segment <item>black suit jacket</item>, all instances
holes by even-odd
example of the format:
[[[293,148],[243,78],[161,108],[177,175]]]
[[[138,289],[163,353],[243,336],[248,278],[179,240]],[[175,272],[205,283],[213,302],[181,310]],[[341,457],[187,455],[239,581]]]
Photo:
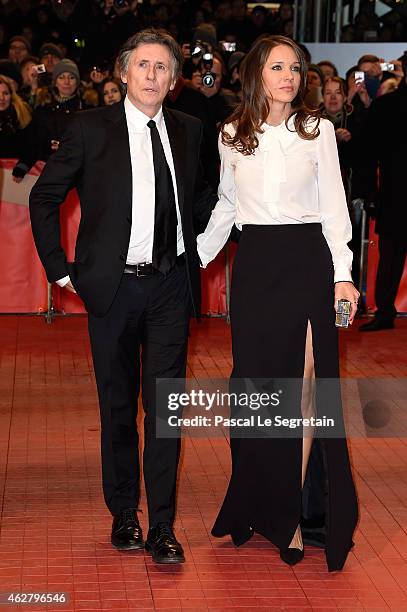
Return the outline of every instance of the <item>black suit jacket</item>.
[[[69,274],[73,284],[89,311],[97,316],[102,316],[107,312],[116,294],[124,268],[129,244],[132,216],[132,174],[128,131],[123,103],[77,114],[66,131],[58,151],[51,156],[30,195],[30,212],[33,233],[38,252],[50,283]],[[164,117],[173,156],[187,265],[189,285],[195,314],[200,314],[200,280],[199,261],[196,245],[196,234],[204,229],[217,199],[203,179],[199,161],[202,126],[200,121],[181,112],[163,108]],[[68,262],[60,242],[59,207],[72,187],[77,187],[81,204],[81,218],[76,245],[75,262]]]
[[[364,149],[360,159],[362,178],[358,191],[355,195],[374,202],[376,206],[376,232],[400,238],[406,237],[407,228],[407,213],[405,179],[407,152],[407,84],[403,82],[396,91],[376,98],[372,103],[368,111],[363,141]],[[376,173],[379,167],[379,181]]]

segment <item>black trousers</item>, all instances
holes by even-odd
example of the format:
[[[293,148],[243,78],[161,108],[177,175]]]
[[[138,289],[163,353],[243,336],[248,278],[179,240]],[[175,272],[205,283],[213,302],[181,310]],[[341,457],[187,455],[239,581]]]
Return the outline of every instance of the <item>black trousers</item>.
[[[375,298],[377,309],[375,316],[382,320],[390,322],[394,320],[397,314],[395,306],[395,302],[398,290],[403,273],[405,263],[407,248],[407,241],[405,237],[398,237],[390,235],[379,234],[379,261],[376,279],[375,294]]]
[[[188,324],[191,307],[185,262],[181,261],[165,276],[158,272],[150,277],[138,277],[134,274],[124,274],[114,301],[108,313],[102,317],[89,316],[89,329],[100,407],[103,492],[107,506],[114,516],[125,508],[138,508],[140,491],[139,437],[136,424],[139,391],[141,386],[144,414],[144,439],[143,468],[147,497],[150,528],[161,522],[173,522],[175,514],[175,497],[177,470],[180,447],[180,439],[156,438],[156,420],[155,387],[157,378],[185,378],[187,350]]]

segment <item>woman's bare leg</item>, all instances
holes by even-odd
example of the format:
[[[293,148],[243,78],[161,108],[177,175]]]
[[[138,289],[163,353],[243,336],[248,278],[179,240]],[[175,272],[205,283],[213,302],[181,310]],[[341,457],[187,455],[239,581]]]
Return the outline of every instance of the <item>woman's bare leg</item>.
[[[308,321],[305,352],[304,376],[302,393],[301,410],[303,418],[309,418],[316,415],[315,406],[315,375],[313,354],[312,331],[310,322]],[[304,427],[302,454],[302,487],[304,484],[307,468],[313,440],[314,427]],[[300,526],[298,526],[289,547],[301,549],[303,548]]]

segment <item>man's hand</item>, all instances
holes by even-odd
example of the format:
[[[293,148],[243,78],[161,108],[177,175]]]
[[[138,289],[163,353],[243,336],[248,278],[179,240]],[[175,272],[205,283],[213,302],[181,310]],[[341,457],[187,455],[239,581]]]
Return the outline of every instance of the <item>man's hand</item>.
[[[394,69],[393,73],[392,73],[394,77],[400,80],[404,78],[404,74],[402,66],[402,62],[400,60],[394,59],[396,60],[391,60],[389,63],[394,65]]]
[[[105,13],[111,12],[110,11],[113,7],[114,0],[105,0],[105,5],[104,9]]]
[[[347,129],[343,128],[338,128],[335,133],[338,142],[348,142],[352,137],[351,133]]]
[[[349,321],[350,324],[352,324],[356,313],[360,294],[355,287],[352,282],[343,281],[335,283],[335,291],[334,289],[335,298],[334,307],[337,312],[338,306],[338,302],[341,298],[347,300],[351,302],[351,311]]]
[[[356,82],[354,76],[351,78],[351,82],[347,98],[348,103],[352,103],[353,99],[357,94],[364,105],[366,109],[371,105],[371,99],[366,89],[365,81],[360,81]]]
[[[70,280],[64,287],[66,289],[70,292],[76,294],[76,291],[73,286]]]

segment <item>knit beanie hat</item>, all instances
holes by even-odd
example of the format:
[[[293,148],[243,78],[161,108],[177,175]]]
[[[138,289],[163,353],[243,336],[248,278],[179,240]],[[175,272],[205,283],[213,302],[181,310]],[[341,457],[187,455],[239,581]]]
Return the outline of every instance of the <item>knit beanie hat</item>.
[[[80,75],[79,70],[76,64],[71,60],[67,59],[63,59],[54,67],[52,75],[52,81],[54,84],[58,76],[65,72],[72,74],[76,78],[78,86],[80,83]]]
[[[44,56],[49,54],[59,58],[61,60],[63,59],[63,55],[59,47],[56,45],[52,43],[46,43],[42,45],[40,49],[39,54],[41,60]]]
[[[216,46],[217,42],[217,35],[216,28],[212,24],[208,23],[202,23],[196,27],[193,36],[193,43],[195,44],[198,40],[202,42],[206,43],[214,47]]]
[[[25,36],[21,35],[16,35],[11,38],[9,42],[9,47],[15,41],[22,42],[25,46],[28,52],[31,53],[31,46],[29,41]]]

